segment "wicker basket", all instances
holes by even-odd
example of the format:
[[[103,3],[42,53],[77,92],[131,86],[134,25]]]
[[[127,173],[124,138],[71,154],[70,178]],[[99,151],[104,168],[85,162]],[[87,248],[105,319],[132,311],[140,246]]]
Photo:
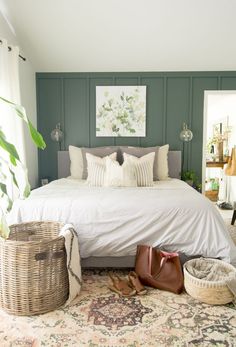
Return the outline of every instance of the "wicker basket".
[[[66,265],[66,254],[64,244],[64,237],[57,235],[63,224],[53,222],[31,222],[27,223],[17,224],[10,227],[11,232],[8,240],[4,240],[0,238],[0,302],[1,308],[11,314],[22,315],[33,315],[47,312],[55,309],[63,304],[67,299],[69,290],[68,275]]]
[[[194,277],[188,272],[186,268],[189,264],[193,266],[197,266],[202,259],[202,258],[198,259],[193,259],[186,262],[183,267],[184,271],[184,282],[185,288],[188,294],[194,298],[204,303],[218,305],[225,304],[229,303],[233,301],[234,297],[232,293],[228,288],[225,281],[208,281]],[[213,259],[209,259],[204,259],[204,261],[214,263],[219,263],[221,267],[224,267],[226,274],[233,271],[236,275],[236,268],[231,265],[220,260]]]

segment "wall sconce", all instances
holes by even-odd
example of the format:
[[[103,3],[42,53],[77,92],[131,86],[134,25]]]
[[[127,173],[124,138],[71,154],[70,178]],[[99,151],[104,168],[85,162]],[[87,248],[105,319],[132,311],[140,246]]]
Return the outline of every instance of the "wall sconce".
[[[60,124],[59,122],[57,125],[56,123],[56,127],[53,131],[52,129],[51,135],[51,139],[54,141],[59,143],[59,150],[61,150],[61,143],[64,137],[64,135],[61,129]]]
[[[183,173],[184,161],[184,155],[185,147],[185,143],[190,142],[193,138],[193,134],[192,132],[188,127],[186,123],[183,123],[183,127],[181,132],[180,133],[180,139],[183,143],[182,158],[182,171]],[[188,156],[187,158],[187,172],[188,170]]]
[[[183,123],[183,128],[181,132],[180,133],[180,139],[184,142],[188,142],[192,140],[193,136],[193,134],[191,130],[189,129],[188,128],[186,123]]]

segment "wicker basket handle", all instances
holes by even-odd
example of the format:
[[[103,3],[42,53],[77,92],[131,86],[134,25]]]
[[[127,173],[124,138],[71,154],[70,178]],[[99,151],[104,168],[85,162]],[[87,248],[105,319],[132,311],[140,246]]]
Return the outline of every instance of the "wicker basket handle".
[[[62,258],[64,256],[65,252],[66,251],[60,250],[62,251],[54,252],[50,251],[38,253],[35,256],[35,260],[37,261],[44,260],[48,260]]]

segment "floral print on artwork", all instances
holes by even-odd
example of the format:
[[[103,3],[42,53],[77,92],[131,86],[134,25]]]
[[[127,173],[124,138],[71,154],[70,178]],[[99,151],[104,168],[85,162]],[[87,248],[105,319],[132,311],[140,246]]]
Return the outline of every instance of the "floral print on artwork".
[[[96,137],[103,137],[108,136],[117,137],[142,137],[146,136],[146,86],[96,86]]]

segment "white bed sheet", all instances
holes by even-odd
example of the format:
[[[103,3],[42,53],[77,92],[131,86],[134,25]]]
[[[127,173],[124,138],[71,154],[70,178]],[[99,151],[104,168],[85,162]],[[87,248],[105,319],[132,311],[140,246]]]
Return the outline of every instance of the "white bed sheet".
[[[182,181],[175,179],[155,182],[154,187],[111,188],[87,186],[85,182],[68,178],[55,181],[33,191],[28,199],[15,202],[10,217],[10,223],[17,223],[31,221],[52,220],[61,221],[65,223],[72,223],[78,233],[82,258],[93,256],[126,256],[135,255],[137,244],[149,244],[153,246],[158,246],[170,251],[180,251],[189,256],[196,255],[219,258],[231,263],[236,266],[236,248],[228,233],[223,220],[219,213],[210,201]]]

